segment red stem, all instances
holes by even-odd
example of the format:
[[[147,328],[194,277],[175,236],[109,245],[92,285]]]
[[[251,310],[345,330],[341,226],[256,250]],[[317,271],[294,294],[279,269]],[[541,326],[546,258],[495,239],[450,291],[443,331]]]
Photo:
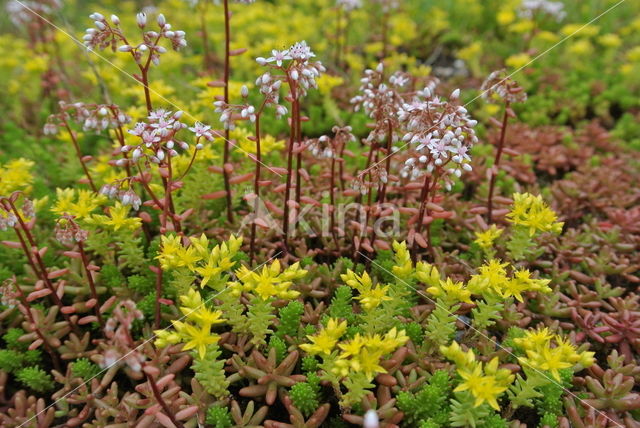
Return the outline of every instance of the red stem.
[[[255,196],[254,211],[254,215],[257,216],[259,207],[259,197],[260,191],[259,186],[261,170],[261,148],[260,125],[260,111],[256,115],[255,127],[256,141],[256,166],[254,182],[254,192]],[[251,227],[250,250],[250,263],[253,264],[255,257],[255,250],[256,228],[255,217]]]
[[[92,296],[92,298],[96,300],[96,304],[94,305],[94,309],[99,323],[102,329],[104,325],[102,317],[99,308],[99,300],[94,281],[91,272],[89,268],[89,262],[83,246],[82,242],[78,242],[79,252],[80,252],[82,261],[89,284]]]
[[[493,201],[493,197],[495,185],[496,177],[497,175],[494,171],[494,167],[497,171],[500,162],[504,146],[508,121],[509,102],[506,100],[505,106],[500,137],[498,144],[497,151],[493,167],[491,171],[490,181],[489,186],[489,192],[487,208],[488,208],[487,215],[488,224],[492,224]]]
[[[179,428],[184,428],[184,425],[182,423],[175,419],[175,417],[171,410],[163,398],[161,393],[154,379],[150,375],[145,372],[147,379],[152,390],[154,396],[157,402],[162,408],[164,412],[169,418],[174,425]]]
[[[295,116],[297,112],[296,106],[297,100],[294,93],[293,95],[292,107],[291,128],[289,142],[287,157],[287,175],[285,193],[284,215],[283,222],[284,248],[286,252],[288,248],[289,212],[289,200],[291,191],[293,162],[293,148],[295,140],[295,125],[296,121]],[[292,87],[292,92],[294,92],[294,88]]]
[[[62,122],[67,130],[69,134],[75,149],[77,156],[85,174],[89,182],[90,186],[94,192],[97,192],[97,189],[94,183],[87,167],[83,160],[81,151],[75,135],[73,131],[70,127],[66,119],[67,118],[62,118]]]
[[[224,80],[224,100],[225,104],[229,104],[229,88],[230,66],[230,20],[228,4],[228,0],[223,0],[224,10],[225,42]],[[233,223],[232,199],[230,179],[226,166],[229,162],[230,152],[230,133],[229,129],[225,129],[225,135],[223,159],[223,175],[226,194],[227,210],[227,218],[229,223]]]

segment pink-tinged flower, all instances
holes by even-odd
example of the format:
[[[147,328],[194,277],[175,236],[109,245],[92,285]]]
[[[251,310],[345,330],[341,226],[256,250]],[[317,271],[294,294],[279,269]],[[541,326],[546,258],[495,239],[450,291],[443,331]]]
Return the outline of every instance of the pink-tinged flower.
[[[153,131],[146,131],[146,130],[142,133],[141,137],[144,143],[147,147],[150,147],[155,143],[159,142],[161,139],[157,134],[155,130]]]
[[[304,61],[316,56],[304,40],[296,43],[292,46],[286,51],[292,59]]]
[[[193,132],[196,136],[197,137],[203,137],[207,139],[208,141],[212,141],[213,140],[213,136],[211,132],[210,133],[211,127],[200,122],[196,122],[193,127],[190,127],[189,130]]]
[[[270,57],[265,60],[267,63],[276,62],[277,66],[280,67],[282,66],[282,62],[286,60],[290,60],[293,59],[291,55],[289,55],[289,50],[277,51],[279,50],[272,50],[272,55],[274,55]]]
[[[152,121],[156,121],[168,117],[171,113],[171,112],[164,109],[158,109],[151,111],[148,117],[148,119]]]
[[[151,127],[155,129],[158,134],[163,137],[167,135],[173,130],[174,126],[174,119],[167,119],[161,118],[155,123],[150,124]]]
[[[137,122],[133,129],[127,131],[132,135],[137,136],[141,136],[146,129],[146,125],[145,123]]]

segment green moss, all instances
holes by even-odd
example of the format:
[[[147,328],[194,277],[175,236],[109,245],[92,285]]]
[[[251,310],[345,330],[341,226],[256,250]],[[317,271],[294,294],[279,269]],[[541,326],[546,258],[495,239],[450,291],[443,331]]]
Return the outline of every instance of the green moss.
[[[214,406],[207,409],[206,420],[207,424],[213,425],[213,428],[228,428],[233,425],[232,420],[227,407]]]
[[[279,364],[285,357],[287,352],[287,344],[279,337],[275,335],[272,335],[269,340],[268,349],[275,349],[276,353],[276,359]]]
[[[100,372],[100,368],[95,364],[86,358],[81,358],[72,363],[71,368],[73,375],[81,378],[85,381],[92,379],[97,376]]]
[[[132,275],[127,278],[127,282],[130,289],[140,294],[145,295],[154,291],[155,286],[154,279],[148,276],[140,275]]]
[[[279,324],[277,328],[276,333],[279,338],[283,338],[284,336],[297,337],[300,324],[301,317],[305,308],[302,303],[298,301],[291,301],[284,307],[279,310]]]
[[[11,373],[21,368],[23,363],[23,356],[20,352],[13,350],[8,349],[0,350],[0,369],[8,373]]]
[[[54,383],[51,375],[35,365],[30,367],[27,367],[20,370],[16,373],[18,380],[24,385],[34,391],[40,393],[50,392],[54,387]]]
[[[292,386],[290,390],[290,396],[294,406],[300,410],[305,416],[309,416],[316,410],[319,405],[317,394],[312,385],[306,382],[298,383]]]
[[[312,372],[316,372],[318,369],[318,363],[317,359],[313,356],[307,356],[302,358],[302,364],[301,362],[302,371],[306,373]]]
[[[29,345],[29,342],[23,342],[19,341],[20,337],[26,334],[24,330],[20,328],[10,328],[2,337],[6,344],[7,348],[19,351],[26,351]]]

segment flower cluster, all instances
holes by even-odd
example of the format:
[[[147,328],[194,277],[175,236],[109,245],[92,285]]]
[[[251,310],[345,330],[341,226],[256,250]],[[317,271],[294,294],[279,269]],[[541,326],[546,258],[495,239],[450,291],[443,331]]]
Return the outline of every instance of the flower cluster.
[[[564,4],[558,1],[540,0],[523,0],[520,6],[518,13],[520,17],[528,19],[533,19],[536,13],[542,13],[550,16],[556,19],[557,23],[561,21],[568,15],[564,9]]]
[[[379,122],[390,120],[395,124],[397,121],[397,114],[402,108],[404,93],[411,77],[407,74],[402,72],[396,72],[390,76],[387,83],[384,76],[384,67],[381,62],[375,69],[369,69],[365,70],[364,75],[360,80],[359,94],[352,98],[350,102],[354,105],[354,110],[358,111],[361,109],[371,118]],[[437,79],[432,79],[426,86],[429,90],[433,91],[437,85]]]
[[[88,218],[95,210],[104,205],[107,199],[104,195],[94,193],[88,190],[67,188],[65,189],[57,189],[56,194],[56,202],[51,209],[52,212],[60,216],[67,214],[72,215],[77,220],[82,220]]]
[[[509,369],[503,369],[499,368],[499,361],[498,357],[494,357],[490,362],[485,364],[476,360],[474,352],[470,349],[465,353],[457,342],[454,342],[450,345],[440,347],[441,353],[448,359],[454,362],[462,381],[454,391],[469,391],[475,399],[475,407],[479,406],[486,402],[496,410],[500,410],[497,400],[503,392],[505,392],[515,379],[515,377]]]
[[[82,229],[74,220],[72,215],[64,214],[57,220],[56,224],[55,233],[56,239],[64,245],[71,246],[76,242],[83,242],[87,240],[88,236],[88,231]]]
[[[146,54],[151,63],[158,65],[160,56],[168,50],[158,43],[164,38],[170,41],[173,49],[178,50],[187,45],[184,31],[173,30],[170,24],[166,22],[166,18],[161,13],[157,17],[158,32],[152,30],[143,32],[143,41],[135,45],[131,45],[120,28],[120,20],[115,14],[110,17],[110,22],[101,14],[96,12],[90,15],[94,22],[95,28],[89,28],[83,38],[85,46],[91,49],[103,49],[110,47],[114,50],[131,53],[138,64],[142,64]],[[147,16],[145,12],[137,13],[136,20],[139,28],[144,29],[147,25]]]
[[[6,231],[7,229],[15,227],[18,223],[18,219],[14,213],[10,211],[5,210],[1,205],[0,208],[0,231]]]
[[[307,337],[311,343],[299,345],[301,349],[310,354],[315,355],[321,354],[330,355],[334,349],[339,340],[346,331],[347,327],[347,322],[345,321],[340,322],[336,319],[330,318],[325,326],[316,334],[307,336]]]
[[[298,261],[282,271],[280,261],[277,259],[268,266],[263,266],[260,271],[251,271],[245,265],[234,272],[238,280],[228,284],[233,294],[239,296],[244,292],[251,293],[259,297],[265,301],[274,298],[285,299],[289,300],[298,297],[301,293],[291,289],[294,280],[300,279],[306,277],[307,271],[300,268]]]
[[[411,102],[404,103],[398,113],[399,120],[404,124],[406,131],[402,139],[413,146],[410,154],[401,173],[405,177],[417,178],[425,172],[432,173],[437,169],[438,175],[446,177],[451,174],[460,177],[463,170],[471,170],[469,150],[478,140],[474,128],[477,124],[476,120],[471,119],[466,109],[457,102],[461,92],[457,89],[452,93],[449,102],[434,94],[428,87],[418,93]],[[447,180],[444,185],[449,189],[451,184]]]
[[[513,195],[514,202],[512,210],[507,215],[507,219],[516,226],[520,226],[529,229],[529,235],[534,236],[536,232],[544,232],[561,233],[564,222],[558,222],[556,213],[545,203],[540,195],[535,196],[528,193],[517,193]]]
[[[499,229],[496,225],[492,225],[484,231],[479,232],[475,232],[476,239],[474,242],[478,245],[485,250],[492,248],[496,239],[500,237],[504,231],[504,229]]]
[[[109,208],[108,215],[95,214],[87,219],[87,223],[107,228],[114,231],[124,230],[125,231],[132,231],[136,230],[140,227],[142,220],[137,217],[129,217],[130,208],[123,203],[116,202],[114,206]],[[135,210],[137,205],[132,204]]]
[[[215,112],[220,113],[219,121],[223,124],[224,129],[233,130],[236,128],[236,122],[240,120],[248,120],[252,123],[256,121],[257,115],[256,107],[247,103],[239,104],[230,104],[222,100],[214,101]],[[261,91],[265,96],[265,105],[277,105],[279,97],[278,92],[282,81],[274,81],[272,85],[267,85],[261,86]],[[248,95],[248,88],[244,84],[241,89],[242,98],[246,99]],[[282,106],[277,106],[276,111],[278,115],[284,109],[284,115],[287,109]]]
[[[269,66],[273,70],[281,72],[283,74],[273,74],[269,71],[265,72],[257,81],[260,86],[263,93],[266,88],[262,89],[265,85],[272,85],[271,81],[278,80],[285,80],[292,89],[292,93],[295,99],[305,95],[309,88],[318,88],[316,79],[326,70],[320,61],[310,61],[315,55],[304,40],[296,43],[289,48],[281,51],[275,50],[272,51],[272,56],[267,58],[261,57],[256,58],[257,64]]]
[[[350,340],[345,341],[337,345],[341,352],[339,354],[333,369],[334,374],[342,377],[346,377],[351,373],[363,373],[371,381],[378,374],[387,372],[380,364],[383,357],[392,353],[399,347],[405,344],[409,339],[404,330],[399,331],[394,327],[384,335],[378,334],[362,336],[358,333]]]
[[[409,340],[404,330],[398,331],[395,327],[384,335],[376,334],[363,336],[358,333],[351,339],[339,343],[340,338],[345,334],[347,327],[347,322],[330,318],[326,326],[321,329],[317,334],[306,336],[311,343],[301,344],[299,348],[312,355],[330,356],[339,347],[339,352],[331,370],[336,376],[346,377],[351,373],[363,373],[370,381],[379,373],[387,372],[380,364],[381,359],[386,355],[390,354]]]
[[[183,343],[182,351],[195,349],[202,360],[205,356],[209,345],[214,345],[218,343],[220,336],[211,332],[211,328],[226,321],[222,316],[222,311],[213,311],[208,309],[199,292],[193,289],[189,289],[188,294],[180,297],[181,304],[180,309],[186,319],[186,322],[178,320],[171,321],[175,331],[163,330],[158,330],[154,332],[156,336],[155,344],[159,347]]]
[[[189,150],[189,143],[177,139],[178,132],[189,126],[179,121],[184,112],[180,111],[173,112],[162,109],[158,109],[151,112],[146,122],[139,122],[128,132],[141,140],[138,144],[128,144],[121,147],[121,153],[131,153],[131,157],[117,160],[117,165],[122,166],[135,163],[142,159],[148,162],[160,164],[168,158],[178,156],[177,148],[184,150]],[[189,129],[196,136],[196,149],[201,150],[203,146],[201,142],[202,137],[208,141],[213,141],[213,134],[209,127],[198,122]]]
[[[492,72],[483,83],[481,87],[482,96],[486,101],[494,102],[497,100],[502,100],[509,104],[526,102],[527,98],[527,94],[521,86],[506,73],[506,70],[503,69]]]
[[[132,188],[123,189],[119,186],[127,180],[117,180],[116,182],[103,185],[99,191],[100,194],[112,199],[117,199],[122,205],[126,206],[131,205],[134,210],[139,210],[142,203],[141,199],[138,195]]]
[[[238,238],[232,235],[227,241],[215,246],[209,251],[209,241],[203,233],[200,238],[190,238],[190,246],[183,245],[182,240],[179,236],[162,236],[162,245],[160,253],[157,257],[163,270],[186,268],[193,273],[201,276],[200,287],[208,286],[217,289],[225,284],[227,277],[225,273],[231,270],[237,263],[233,260],[242,246],[242,237]]]
[[[67,103],[61,100],[59,103],[60,113],[54,114],[49,117],[44,127],[44,131],[45,135],[56,135],[61,124],[68,125],[69,120],[82,125],[82,131],[89,132],[101,132],[110,129],[124,126],[130,123],[131,119],[128,115],[121,111],[117,105],[109,104],[91,104],[79,102],[73,103]]]
[[[346,273],[341,275],[341,279],[350,287],[358,290],[359,294],[356,298],[365,309],[368,310],[375,308],[383,302],[386,301],[392,300],[387,294],[389,287],[388,285],[383,286],[379,284],[374,287],[371,279],[369,275],[366,271],[361,275],[357,275],[356,273],[349,269]]]
[[[29,192],[34,179],[31,169],[33,168],[34,162],[30,160],[22,158],[9,160],[6,164],[0,164],[0,192],[0,196],[8,196],[15,191]]]
[[[356,137],[352,133],[352,126],[347,126],[341,127],[335,126],[331,129],[334,133],[334,138],[324,135],[309,142],[308,145],[310,151],[314,157],[319,158],[330,159],[339,157],[340,154],[348,142],[351,141],[356,142]]]
[[[470,291],[474,294],[488,295],[486,293],[493,293],[505,298],[513,297],[517,300],[522,302],[523,298],[522,293],[531,292],[550,293],[551,289],[548,285],[551,281],[547,279],[532,278],[530,271],[524,268],[515,269],[511,276],[508,276],[506,269],[510,263],[502,263],[498,260],[492,258],[479,268],[479,273],[472,276],[467,285]]]
[[[594,352],[583,351],[579,353],[575,346],[566,339],[559,335],[555,335],[550,333],[547,327],[536,330],[525,332],[524,337],[514,339],[515,344],[519,347],[526,353],[526,357],[520,357],[519,359],[523,365],[527,365],[536,369],[550,372],[555,379],[559,381],[560,377],[559,370],[572,368],[578,365],[582,368],[590,367],[594,362]]]

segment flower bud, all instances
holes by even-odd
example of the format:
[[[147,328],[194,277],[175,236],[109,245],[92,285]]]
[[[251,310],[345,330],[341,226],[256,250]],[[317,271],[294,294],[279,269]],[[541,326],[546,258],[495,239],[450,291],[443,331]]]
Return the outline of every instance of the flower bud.
[[[95,21],[100,21],[104,20],[104,16],[101,14],[97,12],[93,12],[89,17]]]
[[[157,22],[160,28],[161,28],[165,27],[166,23],[166,20],[163,14],[159,14],[157,17]]]
[[[133,48],[129,45],[123,45],[118,48],[118,51],[123,52],[131,52]]]
[[[143,12],[136,14],[136,20],[137,24],[140,28],[144,28],[146,25],[147,21],[147,17],[145,13]]]
[[[113,14],[111,16],[111,20],[114,25],[119,25],[120,21],[119,17],[117,15]]]
[[[249,91],[246,85],[243,85],[241,89],[241,96],[244,98],[248,97]]]
[[[94,23],[96,27],[97,28],[102,31],[106,29],[106,25],[103,22],[99,21],[95,21]]]

